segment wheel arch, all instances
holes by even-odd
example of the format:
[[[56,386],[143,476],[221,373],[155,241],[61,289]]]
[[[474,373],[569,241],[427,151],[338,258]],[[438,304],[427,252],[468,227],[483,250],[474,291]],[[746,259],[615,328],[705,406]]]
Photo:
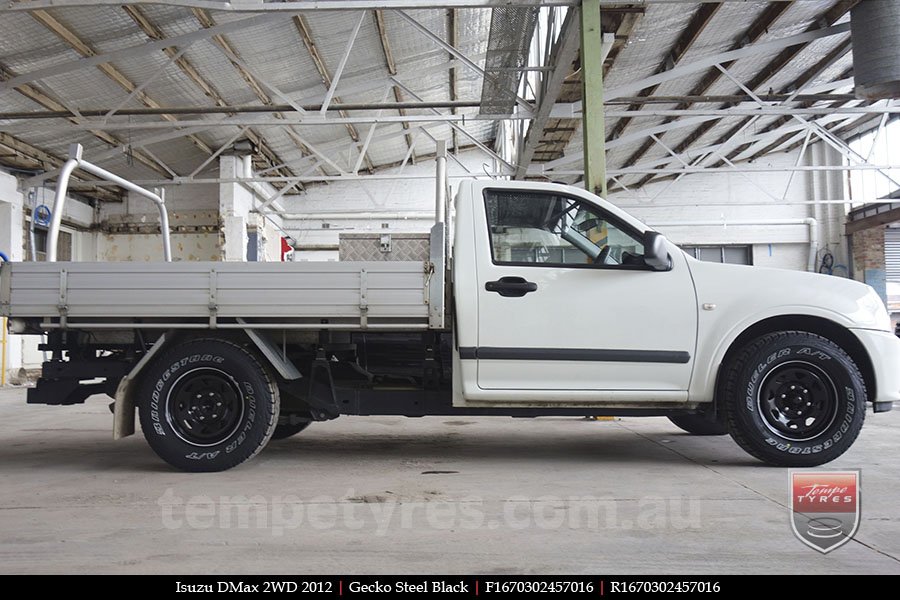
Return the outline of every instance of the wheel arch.
[[[715,384],[715,403],[717,411],[721,409],[721,403],[724,399],[723,376],[726,368],[736,353],[748,343],[764,335],[780,331],[803,331],[821,336],[835,343],[843,349],[857,365],[863,377],[868,398],[876,398],[876,379],[871,358],[860,340],[847,328],[831,320],[817,316],[793,314],[770,317],[759,321],[744,329],[730,344],[717,368]]]

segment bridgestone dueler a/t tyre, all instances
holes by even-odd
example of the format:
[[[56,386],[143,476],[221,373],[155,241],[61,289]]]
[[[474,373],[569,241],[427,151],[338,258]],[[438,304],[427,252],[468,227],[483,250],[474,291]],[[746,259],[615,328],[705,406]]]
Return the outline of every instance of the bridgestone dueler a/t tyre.
[[[857,438],[865,418],[866,392],[864,381],[855,363],[836,343],[808,332],[787,331],[769,334],[755,340],[742,349],[726,367],[724,385],[724,412],[729,433],[744,450],[770,465],[792,467],[811,467],[826,463],[842,455]]]
[[[253,354],[237,344],[222,339],[200,339],[178,344],[153,361],[142,375],[142,382],[138,398],[141,427],[150,446],[166,462],[179,469],[192,472],[210,472],[228,470],[255,456],[268,442],[274,430],[279,412],[279,394],[273,378]]]

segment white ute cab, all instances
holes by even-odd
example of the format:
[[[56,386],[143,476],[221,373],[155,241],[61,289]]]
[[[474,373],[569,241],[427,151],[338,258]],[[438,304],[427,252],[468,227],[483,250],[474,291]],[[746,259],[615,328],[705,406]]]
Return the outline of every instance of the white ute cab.
[[[860,432],[868,400],[876,412],[888,411],[900,396],[900,341],[892,334],[889,315],[877,292],[863,283],[819,274],[697,261],[628,214],[586,191],[566,186],[525,182],[464,182],[458,196],[454,272],[460,376],[457,404],[469,406],[527,406],[550,402],[569,405],[585,402],[625,408],[691,406],[697,413],[670,416],[678,426],[694,434],[729,433],[747,452],[772,465],[811,466],[828,462],[846,451]],[[507,281],[511,293],[496,292]]]
[[[748,453],[773,466],[811,467],[844,454],[859,434],[867,410],[887,412],[900,397],[900,346],[883,303],[870,286],[819,274],[698,262],[656,232],[604,200],[576,187],[529,182],[466,181],[457,190],[454,221],[440,200],[426,255],[395,261],[384,255],[392,244],[382,239],[377,260],[323,263],[160,262],[156,263],[5,263],[0,272],[0,306],[15,333],[47,335],[48,362],[27,401],[38,404],[76,404],[97,393],[115,397],[115,438],[133,434],[135,407],[146,439],[161,458],[183,470],[220,472],[248,460],[270,441],[299,433],[312,423],[347,415],[502,415],[520,417],[555,415],[666,416],[690,434],[729,434]]]

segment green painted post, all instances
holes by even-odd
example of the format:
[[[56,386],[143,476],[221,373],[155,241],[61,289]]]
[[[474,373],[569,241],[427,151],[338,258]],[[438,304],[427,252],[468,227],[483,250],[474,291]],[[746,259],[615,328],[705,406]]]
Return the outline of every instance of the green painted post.
[[[586,189],[605,198],[607,194],[605,144],[605,136],[602,45],[601,17],[600,0],[582,0],[581,21],[581,58],[583,89],[583,135],[584,157],[584,181]]]

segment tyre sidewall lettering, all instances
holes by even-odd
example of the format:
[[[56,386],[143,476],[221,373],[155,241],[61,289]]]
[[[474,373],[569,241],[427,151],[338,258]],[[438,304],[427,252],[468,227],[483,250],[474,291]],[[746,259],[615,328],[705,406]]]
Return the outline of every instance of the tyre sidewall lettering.
[[[746,405],[748,410],[754,410],[755,402],[755,393],[756,385],[764,372],[776,361],[791,355],[791,348],[786,348],[770,354],[764,362],[759,363],[752,373],[747,386],[746,395]]]
[[[245,422],[238,433],[236,438],[225,447],[225,453],[230,454],[239,447],[246,441],[248,434],[252,429],[256,419],[257,411],[256,393],[251,382],[244,381],[239,384],[242,391],[246,408],[246,413]]]

